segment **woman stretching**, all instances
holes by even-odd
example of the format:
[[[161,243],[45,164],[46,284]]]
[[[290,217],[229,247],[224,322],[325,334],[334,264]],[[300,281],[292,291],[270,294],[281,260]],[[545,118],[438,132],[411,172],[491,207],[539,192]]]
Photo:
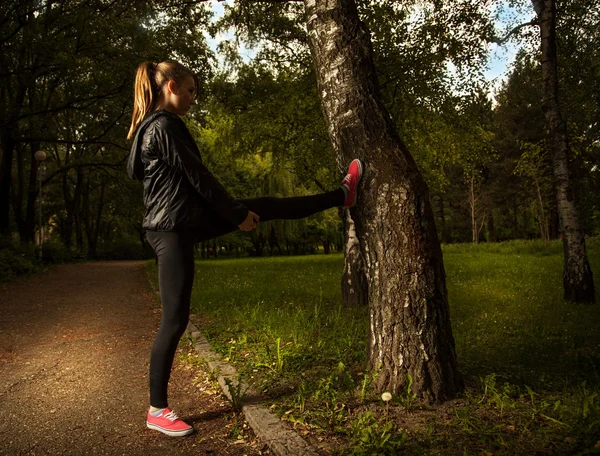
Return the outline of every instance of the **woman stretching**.
[[[189,69],[177,62],[165,61],[160,63],[144,62],[138,67],[134,89],[134,109],[128,139],[134,137],[127,167],[129,178],[143,181],[144,191],[143,197],[146,210],[143,225],[148,241],[157,255],[162,314],[160,326],[151,350],[149,379],[150,387],[150,406],[147,416],[147,427],[172,436],[184,436],[193,432],[193,428],[182,420],[168,407],[167,388],[176,349],[188,323],[194,272],[194,246],[197,242],[214,238],[236,230],[251,231],[261,222],[277,219],[299,219],[336,206],[351,207],[356,203],[356,190],[362,174],[362,163],[354,159],[338,190],[310,196],[283,198],[234,199],[204,165],[198,148],[180,116],[185,115],[193,105],[197,89],[197,78]]]

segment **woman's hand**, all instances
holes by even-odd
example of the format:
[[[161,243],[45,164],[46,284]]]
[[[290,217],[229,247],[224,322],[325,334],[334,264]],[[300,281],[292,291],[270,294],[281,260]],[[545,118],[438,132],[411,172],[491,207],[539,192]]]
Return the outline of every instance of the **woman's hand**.
[[[260,218],[257,214],[251,211],[249,211],[247,216],[245,220],[239,225],[238,226],[240,230],[246,231],[250,231],[258,226],[258,225]]]

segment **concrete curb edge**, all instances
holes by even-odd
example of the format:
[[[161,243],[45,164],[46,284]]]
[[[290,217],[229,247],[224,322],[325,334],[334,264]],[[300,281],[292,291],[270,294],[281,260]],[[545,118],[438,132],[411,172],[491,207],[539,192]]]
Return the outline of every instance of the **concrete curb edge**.
[[[247,421],[259,438],[267,444],[273,453],[279,456],[318,456],[317,452],[303,439],[294,431],[287,428],[282,421],[262,405],[249,403],[243,406],[242,410]],[[207,363],[212,372],[218,376],[218,381],[224,394],[231,400],[232,396],[229,390],[228,381],[232,386],[237,387],[238,378],[235,368],[226,362],[216,353],[212,349],[197,326],[190,319],[187,329],[192,338],[194,349]],[[242,383],[241,390],[245,392],[248,402],[252,402],[252,398],[259,398],[258,394]]]

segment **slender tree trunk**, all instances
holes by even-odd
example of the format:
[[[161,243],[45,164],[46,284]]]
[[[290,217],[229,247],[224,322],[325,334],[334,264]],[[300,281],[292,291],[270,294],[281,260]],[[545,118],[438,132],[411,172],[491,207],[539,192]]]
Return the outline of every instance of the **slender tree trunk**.
[[[345,211],[345,258],[344,269],[341,280],[342,296],[342,301],[345,306],[364,306],[368,304],[368,287],[365,274],[363,256],[360,247],[359,239],[356,235],[356,228],[349,211]]]
[[[1,146],[2,150],[2,158],[0,164],[0,234],[7,235],[10,231],[10,203],[11,185],[12,169],[15,146],[15,142],[9,129],[3,129]]]
[[[39,193],[39,185],[37,181],[38,173],[41,172],[40,167],[42,165],[35,160],[35,154],[40,148],[38,143],[31,144],[30,165],[29,181],[27,194],[26,207],[26,213],[24,223],[24,233],[27,242],[34,242],[36,206],[37,208],[40,201],[36,201],[42,196]]]
[[[427,187],[412,157],[400,139],[382,101],[372,58],[372,49],[368,28],[360,21],[354,0],[305,0],[308,35],[324,114],[340,170],[354,158],[361,158],[366,165],[364,182],[361,186],[358,204],[351,212],[365,262],[370,315],[369,368],[380,371],[376,381],[377,390],[398,393],[405,388],[408,373],[413,377],[413,392],[428,402],[441,402],[455,396],[463,387],[457,364],[450,322],[442,254],[437,235]]]
[[[493,212],[494,211],[490,210],[487,224],[488,228],[489,236],[489,241],[492,242],[496,242],[497,240],[497,235],[494,220]]]
[[[471,216],[472,230],[472,241],[474,244],[478,244],[478,237],[479,233],[478,224],[476,216],[476,205],[477,201],[475,189],[475,181],[474,176],[471,176],[469,190],[469,199]]]
[[[20,241],[23,242],[27,242],[27,237],[25,223],[25,219],[26,217],[23,212],[23,204],[25,181],[24,174],[25,174],[24,170],[23,147],[18,147],[15,149],[16,155],[16,174],[12,179],[12,185],[10,201],[12,205],[14,217],[18,228]]]
[[[536,186],[537,200],[538,214],[538,218],[540,230],[540,234],[543,241],[547,244],[550,242],[550,238],[549,231],[548,220],[544,208],[544,202],[541,188],[539,178],[534,178],[534,182]]]
[[[102,181],[100,187],[100,194],[95,223],[93,234],[94,251],[97,257],[97,248],[100,231],[102,224],[101,222],[104,203],[105,187],[106,185],[104,181]]]
[[[442,237],[441,242],[446,244],[451,242],[450,230],[448,224],[446,223],[444,199],[441,193],[438,198],[439,217],[441,222],[441,229],[440,229]]]
[[[101,181],[100,188],[100,194],[97,209],[95,215],[91,214],[90,199],[91,188],[90,183],[90,179],[89,177],[85,179],[85,189],[82,193],[82,210],[78,217],[82,219],[88,244],[88,257],[93,258],[98,258],[97,246],[101,231],[101,220],[104,203],[105,183]]]
[[[66,247],[70,248],[72,241],[73,217],[73,199],[71,195],[68,183],[68,176],[66,171],[62,176],[62,190],[65,207],[66,215],[61,225],[61,238],[63,243]]]
[[[4,79],[7,84],[2,84],[0,104],[0,119],[2,127],[0,129],[0,149],[2,154],[2,158],[0,162],[0,235],[5,235],[10,234],[11,229],[10,220],[10,203],[12,171],[15,148],[19,137],[18,128],[18,123],[13,119],[17,118],[24,102],[26,91],[26,87],[19,80],[16,85],[11,83],[11,78],[9,77]],[[23,60],[27,57],[25,53],[20,53],[16,67],[21,68],[26,64]],[[14,70],[14,68],[2,68],[6,73],[6,70]],[[11,97],[15,94],[14,99]]]
[[[518,207],[516,195],[513,198],[513,239],[518,239]]]
[[[72,215],[73,224],[75,229],[76,247],[78,252],[83,252],[83,239],[82,216],[82,204],[81,204],[83,188],[83,183],[85,180],[83,168],[77,168],[75,189],[73,194]],[[89,176],[86,181],[88,181],[87,192],[90,192],[89,180]],[[88,205],[89,203],[89,193],[88,196]]]
[[[556,7],[555,0],[531,0],[540,22],[543,83],[543,97],[542,104],[550,135],[553,152],[553,167],[557,190],[557,205],[563,231],[564,265],[563,276],[564,296],[565,300],[575,302],[595,302],[595,293],[593,278],[587,255],[582,221],[577,209],[577,203],[574,188],[572,164],[566,124],[562,117],[558,99],[558,75],[555,28],[556,16]]]
[[[27,188],[27,197],[25,203],[25,217],[20,222],[21,227],[20,232],[21,242],[34,242],[35,222],[36,196],[38,196],[39,190],[39,186],[36,180],[39,164],[35,159],[36,152],[40,150],[40,143],[36,141],[29,142],[29,176]],[[35,90],[30,88],[28,92],[29,104],[29,109],[33,110],[35,103]],[[28,123],[28,130],[32,136],[36,129],[36,125],[32,118]],[[25,187],[24,173],[19,176],[21,189]],[[23,205],[23,198],[21,198],[18,203]]]
[[[90,193],[90,182],[88,177],[83,185],[84,189],[82,193],[82,209],[79,217],[83,224],[87,240],[87,258],[98,259],[97,250],[97,245],[94,239],[94,228],[91,220]]]

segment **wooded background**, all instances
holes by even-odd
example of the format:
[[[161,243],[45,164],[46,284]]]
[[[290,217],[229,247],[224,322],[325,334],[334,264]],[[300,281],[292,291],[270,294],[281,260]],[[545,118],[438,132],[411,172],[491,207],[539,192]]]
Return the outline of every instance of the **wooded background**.
[[[142,60],[178,59],[198,73],[200,81],[199,103],[185,119],[202,148],[204,161],[236,197],[303,195],[337,187],[341,176],[324,122],[307,35],[303,2],[237,2],[226,7],[224,16],[214,20],[208,2],[168,1],[95,1],[5,1],[0,7],[0,153],[0,231],[6,236],[32,244],[38,232],[38,179],[41,172],[44,238],[49,253],[60,248],[75,256],[118,258],[143,256],[141,185],[128,180],[123,167],[131,145],[125,140],[130,121],[134,70]],[[371,32],[374,62],[384,103],[426,181],[441,243],[541,238],[547,240],[561,236],[547,124],[543,113],[539,26],[516,27],[536,17],[530,1],[361,1],[356,1],[361,18]],[[599,108],[600,104],[599,6],[596,0],[567,0],[557,4],[557,45],[560,105],[568,130],[576,200],[586,235],[598,234],[600,223],[597,158],[600,146]],[[344,250],[342,213],[332,210],[305,220],[268,223],[251,234],[235,233],[203,246],[203,253],[294,254],[312,252],[319,246],[326,252]],[[491,42],[516,43],[520,49],[505,81],[495,89],[484,77]],[[238,39],[220,43],[219,57],[209,48],[206,37],[232,29]],[[239,43],[257,50],[251,60],[240,55]],[[40,167],[33,157],[38,150],[45,150],[49,156]]]

